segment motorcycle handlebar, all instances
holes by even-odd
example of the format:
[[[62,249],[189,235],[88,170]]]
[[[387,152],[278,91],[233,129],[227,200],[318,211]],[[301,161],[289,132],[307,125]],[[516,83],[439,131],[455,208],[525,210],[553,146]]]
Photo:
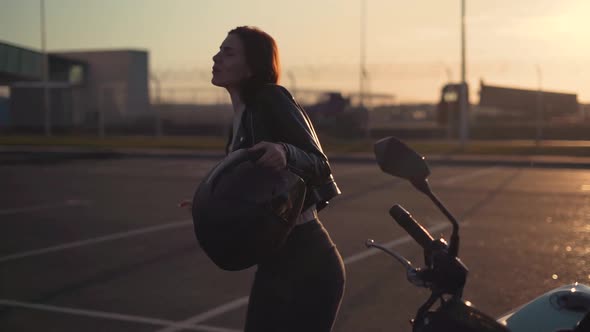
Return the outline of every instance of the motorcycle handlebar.
[[[420,225],[417,221],[413,219],[409,212],[399,205],[395,205],[390,209],[389,213],[406,232],[425,250],[429,250],[434,239],[433,238],[424,227]]]

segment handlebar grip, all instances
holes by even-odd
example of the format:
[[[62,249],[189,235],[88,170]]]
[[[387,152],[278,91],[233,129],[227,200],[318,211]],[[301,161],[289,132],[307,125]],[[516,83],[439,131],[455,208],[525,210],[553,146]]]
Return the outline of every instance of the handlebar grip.
[[[389,212],[390,214],[397,222],[423,249],[428,250],[431,246],[431,244],[434,240],[427,230],[414,219],[412,217],[409,212],[399,205],[394,205]]]

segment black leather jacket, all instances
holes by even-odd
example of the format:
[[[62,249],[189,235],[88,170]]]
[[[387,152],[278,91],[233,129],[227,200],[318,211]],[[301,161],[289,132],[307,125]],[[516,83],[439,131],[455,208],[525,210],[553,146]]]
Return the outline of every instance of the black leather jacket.
[[[280,143],[285,147],[288,169],[302,178],[307,183],[307,193],[304,205],[304,210],[315,203],[318,211],[327,205],[329,200],[341,193],[332,175],[328,160],[322,149],[318,138],[311,122],[304,110],[284,87],[272,84],[268,84],[260,89],[251,103],[247,104],[240,123],[232,151],[250,147],[261,141]],[[226,149],[226,153],[230,153],[229,148],[232,139],[233,130],[230,129],[230,135]]]

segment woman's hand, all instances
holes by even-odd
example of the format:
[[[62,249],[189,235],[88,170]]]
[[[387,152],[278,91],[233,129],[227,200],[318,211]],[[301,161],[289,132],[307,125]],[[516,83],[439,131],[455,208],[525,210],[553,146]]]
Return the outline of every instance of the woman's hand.
[[[287,161],[285,147],[281,144],[274,143],[262,141],[258,143],[248,150],[252,152],[262,150],[266,152],[257,160],[256,164],[261,166],[266,167],[277,170],[285,169],[287,165]]]
[[[180,208],[184,208],[191,209],[192,207],[192,201],[187,199],[180,201],[177,206]]]

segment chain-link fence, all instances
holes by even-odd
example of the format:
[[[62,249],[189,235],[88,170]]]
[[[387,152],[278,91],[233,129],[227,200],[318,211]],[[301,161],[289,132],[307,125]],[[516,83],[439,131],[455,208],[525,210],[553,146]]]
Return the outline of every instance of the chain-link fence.
[[[368,66],[367,90],[360,105],[360,95],[350,88],[356,76],[353,66],[312,66],[287,68],[283,83],[308,112],[316,127],[336,135],[349,135],[353,137],[393,135],[416,138],[455,138],[457,105],[452,90],[444,90],[452,76],[448,67],[440,62],[420,66],[378,65]],[[148,102],[139,101],[136,85],[119,82],[108,82],[95,86],[51,85],[50,90],[51,122],[55,133],[84,133],[102,137],[112,135],[169,135],[222,136],[227,135],[233,114],[227,90],[210,85],[210,73],[208,69],[194,69],[183,71],[154,71],[148,78]],[[482,83],[470,86],[470,100],[469,117],[470,137],[478,139],[502,138],[511,139],[590,139],[590,111],[589,106],[580,102],[576,93],[556,92],[543,88],[539,82],[537,89]],[[12,87],[9,99],[0,100],[0,118],[3,131],[36,131],[44,119],[40,84],[17,84]],[[476,73],[489,76],[500,82],[504,67],[476,67]],[[419,102],[410,95],[420,84],[427,92],[428,100]],[[7,112],[6,108],[19,108],[19,112]],[[398,96],[383,90],[400,91]]]

